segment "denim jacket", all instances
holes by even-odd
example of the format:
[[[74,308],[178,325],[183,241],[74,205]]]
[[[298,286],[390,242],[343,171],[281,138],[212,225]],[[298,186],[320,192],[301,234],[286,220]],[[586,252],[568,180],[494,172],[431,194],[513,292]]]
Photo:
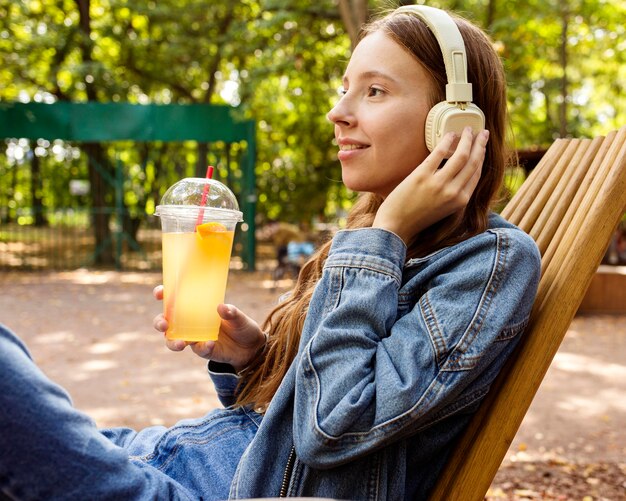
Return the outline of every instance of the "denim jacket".
[[[445,461],[452,442],[458,437],[522,334],[528,320],[540,274],[540,256],[533,239],[497,215],[492,215],[488,231],[422,258],[405,261],[406,247],[399,237],[384,230],[370,228],[340,231],[334,238],[321,278],[311,300],[297,355],[269,407],[250,446],[244,452],[231,487],[231,498],[306,496],[362,500],[425,499]],[[217,373],[213,378],[223,404],[231,404],[236,391],[236,377]]]

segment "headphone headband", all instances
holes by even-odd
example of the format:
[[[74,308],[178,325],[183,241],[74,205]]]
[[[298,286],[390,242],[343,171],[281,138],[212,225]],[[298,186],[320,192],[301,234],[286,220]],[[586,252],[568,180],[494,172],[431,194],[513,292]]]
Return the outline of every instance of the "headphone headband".
[[[450,16],[443,10],[423,5],[406,5],[395,9],[397,13],[409,13],[415,15],[425,22],[436,38],[442,51],[448,82],[446,86],[446,101],[450,103],[470,103],[472,99],[472,84],[467,81],[467,62],[464,42],[456,24]]]

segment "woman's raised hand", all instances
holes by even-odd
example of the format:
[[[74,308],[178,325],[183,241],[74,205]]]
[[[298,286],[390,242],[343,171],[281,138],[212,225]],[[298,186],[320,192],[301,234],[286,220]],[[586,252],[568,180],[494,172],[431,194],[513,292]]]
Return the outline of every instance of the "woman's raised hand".
[[[414,236],[438,221],[465,208],[479,181],[489,135],[487,130],[482,131],[474,137],[471,128],[467,127],[459,138],[453,133],[448,133],[426,159],[403,180],[386,198],[378,210],[372,226],[389,230],[397,234],[407,245]],[[449,158],[443,167],[439,168],[445,158]],[[458,144],[454,150],[454,144],[458,139]]]
[[[166,339],[166,346],[173,351],[182,351],[188,344],[194,353],[203,358],[232,365],[237,371],[249,364],[260,349],[264,346],[266,339],[259,325],[233,305],[220,304],[217,310],[222,320],[217,341],[195,342],[186,342],[182,340],[174,340]],[[155,330],[165,333],[168,326],[167,321],[161,313],[154,318],[153,322]],[[156,286],[153,292],[154,297],[159,300],[163,300],[163,286]]]

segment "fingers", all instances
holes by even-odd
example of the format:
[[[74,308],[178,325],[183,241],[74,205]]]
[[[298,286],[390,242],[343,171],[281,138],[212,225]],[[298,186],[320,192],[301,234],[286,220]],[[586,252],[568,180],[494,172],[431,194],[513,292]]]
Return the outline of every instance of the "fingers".
[[[452,210],[459,210],[467,205],[480,179],[489,135],[488,130],[482,130],[475,137],[470,127],[465,127],[454,153],[450,156],[445,165],[433,175],[438,179],[438,184],[441,190],[440,200],[448,205]]]
[[[408,177],[418,181],[421,176],[438,173],[443,161],[452,157],[462,149],[461,142],[465,145],[463,148],[468,148],[467,143],[471,146],[472,140],[471,128],[467,127],[460,138],[454,131],[447,133],[428,156],[424,160]],[[446,173],[452,169],[448,166],[449,161],[446,165]],[[463,163],[456,167],[458,168],[462,167]],[[452,175],[456,174],[453,171]]]
[[[160,314],[153,318],[153,326],[157,331],[162,332],[166,332],[168,327],[168,323],[163,314]]]
[[[233,329],[244,327],[249,324],[249,319],[243,312],[233,305],[229,304],[219,304],[217,310],[217,311],[221,318],[229,323]]]
[[[162,300],[163,298],[163,285],[157,285],[153,290],[153,296],[158,300]]]
[[[216,348],[221,350],[227,342],[239,349],[250,350],[258,348],[259,345],[265,343],[266,339],[260,327],[255,321],[233,305],[227,304],[220,304],[217,309],[218,313],[222,319],[219,338]]]
[[[210,359],[214,351],[215,345],[215,341],[208,341],[202,342],[190,343],[190,347],[194,353],[202,358]]]
[[[443,168],[438,171],[438,176],[446,175],[452,180],[460,173],[461,173],[470,160],[472,149],[475,142],[474,136],[471,127],[466,127],[463,131],[453,152],[449,155],[448,160]]]
[[[470,145],[469,156],[466,158],[464,153],[465,162],[457,174],[455,179],[462,187],[475,178],[477,172],[480,173],[484,161],[489,134],[488,130],[482,130],[476,137]]]
[[[448,132],[421,164],[421,170],[428,170],[433,175],[439,168],[444,159],[448,158],[458,149],[457,144],[459,143],[459,139],[458,135],[452,132]]]
[[[218,304],[217,311],[220,317],[224,320],[231,320],[235,318],[237,314],[238,309],[234,306],[229,304]]]
[[[153,327],[159,332],[165,334],[168,328],[168,323],[163,314],[159,314],[153,318]],[[186,347],[188,343],[183,340],[172,340],[166,338],[165,340],[167,348],[173,351],[182,351]]]
[[[166,339],[166,347],[172,351],[182,351],[189,343],[183,340],[178,339],[174,340]]]
[[[441,176],[441,180],[449,189],[452,192],[463,190],[472,180],[476,179],[477,172],[480,173],[484,160],[489,134],[488,130],[483,130],[474,137],[471,128],[467,127],[464,131],[461,137],[458,145],[454,153],[449,159],[446,164],[436,175]]]

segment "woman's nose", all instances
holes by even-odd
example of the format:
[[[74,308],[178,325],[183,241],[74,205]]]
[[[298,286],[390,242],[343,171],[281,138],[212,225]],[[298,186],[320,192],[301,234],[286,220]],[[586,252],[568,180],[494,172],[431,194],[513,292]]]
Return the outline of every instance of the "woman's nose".
[[[331,110],[327,114],[327,119],[336,125],[340,125],[349,126],[355,124],[355,117],[353,112],[349,110],[348,103],[344,95]]]

